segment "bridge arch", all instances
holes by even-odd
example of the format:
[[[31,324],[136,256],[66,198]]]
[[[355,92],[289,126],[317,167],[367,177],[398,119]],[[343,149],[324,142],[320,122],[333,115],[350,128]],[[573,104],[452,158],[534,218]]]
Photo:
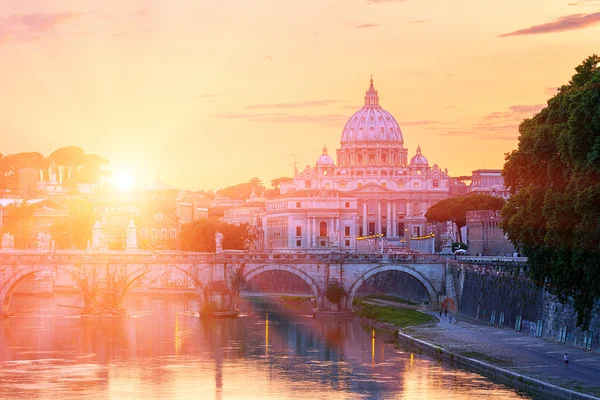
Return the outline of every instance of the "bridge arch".
[[[295,275],[302,279],[306,283],[308,284],[316,298],[319,305],[321,305],[323,297],[321,290],[318,284],[305,272],[295,267],[287,265],[279,265],[264,265],[251,269],[244,274],[244,278],[246,282],[247,282],[254,277],[264,272],[273,271],[286,271]]]
[[[124,284],[120,292],[120,300],[122,301],[126,293],[133,283],[140,278],[148,274],[157,273],[156,277],[158,277],[170,270],[176,270],[183,273],[192,279],[197,288],[201,285],[197,277],[193,273],[193,266],[191,265],[186,268],[171,265],[153,264],[144,265],[137,268],[128,273],[125,277]]]
[[[24,269],[18,270],[7,280],[0,285],[0,295],[1,307],[0,312],[8,313],[10,308],[10,303],[14,292],[20,283],[27,278],[37,273],[42,272],[56,273],[60,270],[72,278],[76,269],[70,269],[67,267],[52,265],[40,265]],[[81,289],[78,282],[75,280],[76,284],[81,296]]]
[[[424,288],[429,298],[430,308],[435,310],[439,307],[438,294],[431,282],[422,274],[414,269],[407,266],[399,265],[380,265],[366,271],[358,277],[356,281],[353,283],[348,291],[349,293],[347,300],[347,306],[349,310],[351,310],[354,297],[360,286],[370,277],[378,273],[389,271],[397,271],[405,273],[415,278]]]

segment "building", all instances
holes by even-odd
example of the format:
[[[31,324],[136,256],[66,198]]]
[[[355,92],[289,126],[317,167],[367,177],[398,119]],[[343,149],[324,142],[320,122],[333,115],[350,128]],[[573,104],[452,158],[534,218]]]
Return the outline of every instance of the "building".
[[[142,248],[146,247],[159,250],[175,250],[180,248],[180,224],[178,220],[177,213],[176,198],[178,194],[178,190],[171,187],[158,179],[151,184],[141,188],[140,193],[141,198],[140,202],[141,218],[138,225],[137,237],[138,237]]]
[[[469,211],[466,216],[467,226],[467,244],[472,255],[480,254],[493,256],[498,255],[512,255],[515,251],[514,247],[505,234],[500,226],[503,219],[499,211],[485,210]]]
[[[23,168],[18,171],[19,177],[19,194],[21,198],[25,199],[29,199],[35,197],[39,194],[38,187],[39,176],[40,174],[38,169],[32,168]]]
[[[374,235],[382,235],[389,246],[410,248],[410,237],[421,238],[431,233],[431,229],[424,216],[425,211],[434,203],[449,197],[452,182],[447,173],[436,164],[430,165],[419,146],[411,159],[404,145],[402,131],[394,117],[380,106],[379,97],[372,80],[365,96],[363,107],[351,116],[342,131],[340,147],[336,152],[336,163],[324,148],[314,167],[307,166],[300,172],[296,169],[293,179],[281,184],[281,196],[267,201],[264,218],[262,222],[264,248],[275,251],[314,250],[330,248],[338,239],[340,251],[356,249],[356,238]],[[338,235],[330,244],[324,237],[335,231]],[[347,226],[351,236],[345,235]]]
[[[504,185],[504,178],[502,175],[502,170],[486,169],[480,169],[478,170],[472,171],[472,181],[469,190],[470,193],[475,193],[486,194],[507,199],[510,197],[509,190]]]

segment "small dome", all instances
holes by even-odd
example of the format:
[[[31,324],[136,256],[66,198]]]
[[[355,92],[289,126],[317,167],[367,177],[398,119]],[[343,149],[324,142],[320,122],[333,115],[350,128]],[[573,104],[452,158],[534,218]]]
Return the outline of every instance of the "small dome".
[[[332,158],[327,154],[327,150],[325,146],[323,149],[323,153],[317,160],[316,165],[319,166],[335,166],[335,164]]]
[[[428,160],[422,155],[421,151],[420,146],[418,146],[416,154],[411,160],[410,163],[411,166],[428,166]]]

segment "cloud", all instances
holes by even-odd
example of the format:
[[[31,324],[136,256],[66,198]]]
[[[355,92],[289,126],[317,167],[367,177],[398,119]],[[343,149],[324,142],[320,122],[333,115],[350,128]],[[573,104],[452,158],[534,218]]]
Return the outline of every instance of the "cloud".
[[[544,90],[544,94],[550,95],[553,96],[558,93],[558,88],[556,87],[546,87]]]
[[[405,121],[399,122],[400,126],[417,126],[436,125],[445,125],[446,123],[444,122],[432,120],[417,120],[413,121]]]
[[[353,28],[360,28],[358,29],[367,28],[372,28],[381,26],[380,24],[372,23],[368,23],[366,24],[358,25]]]
[[[600,0],[576,0],[575,2],[567,4],[570,6],[600,6]]]
[[[406,23],[411,24],[417,24],[421,23],[430,22],[430,20],[413,20]]]
[[[404,2],[408,0],[367,0],[368,3],[371,4],[387,3],[398,2]]]
[[[82,17],[87,14],[91,14],[88,12],[60,12],[45,14],[41,13],[31,14],[12,15],[8,17],[0,19],[0,42],[10,40],[33,40],[37,39],[42,35],[48,34],[56,32],[59,26],[67,24]]]
[[[347,120],[347,116],[338,114],[305,115],[300,115],[277,112],[275,113],[229,113],[213,114],[209,117],[224,119],[235,119],[244,120],[248,122],[277,123],[285,123],[289,124],[296,123],[313,123],[330,126],[338,126]]]
[[[522,35],[541,34],[559,32],[563,31],[583,29],[600,23],[600,12],[589,14],[575,14],[562,17],[548,23],[534,26],[505,34],[499,35],[499,37],[518,36]]]
[[[483,117],[483,121],[497,120],[501,119],[508,120],[517,120],[519,121],[526,117],[537,113],[547,105],[543,104],[537,104],[535,105],[514,105],[509,107],[508,111],[501,111],[493,112]]]
[[[258,104],[247,106],[246,109],[281,109],[300,108],[318,106],[324,106],[339,103],[341,102],[337,100],[317,100],[315,101],[308,101],[293,103],[286,103],[264,104]]]

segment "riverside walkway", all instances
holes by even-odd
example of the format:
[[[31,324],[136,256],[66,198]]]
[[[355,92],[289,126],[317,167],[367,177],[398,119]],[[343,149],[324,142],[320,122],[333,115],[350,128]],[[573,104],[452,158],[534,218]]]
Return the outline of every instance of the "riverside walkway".
[[[466,319],[460,316],[456,319],[456,315],[452,313],[440,318],[439,314],[426,310],[420,310],[437,318],[438,323],[404,329],[403,333],[443,348],[452,353],[479,360],[518,374],[554,385],[600,398],[600,354],[548,341],[506,328],[504,329],[491,326],[476,320]],[[563,354],[568,353],[569,362],[568,369],[564,367]],[[452,324],[448,323],[450,314],[453,319]]]

